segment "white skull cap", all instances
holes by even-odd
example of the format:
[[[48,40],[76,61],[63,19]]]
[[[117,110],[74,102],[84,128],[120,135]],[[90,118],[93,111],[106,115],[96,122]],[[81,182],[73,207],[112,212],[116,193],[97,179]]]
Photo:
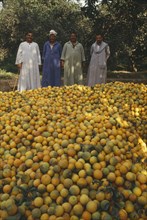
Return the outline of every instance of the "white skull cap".
[[[54,35],[56,36],[57,34],[58,33],[54,30],[50,30],[49,35],[53,34]]]

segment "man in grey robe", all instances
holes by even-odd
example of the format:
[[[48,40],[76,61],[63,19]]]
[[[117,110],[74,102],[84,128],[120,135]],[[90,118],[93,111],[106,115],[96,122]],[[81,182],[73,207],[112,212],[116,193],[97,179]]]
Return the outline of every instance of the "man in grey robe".
[[[95,84],[99,84],[106,83],[107,73],[107,61],[110,55],[110,49],[107,43],[104,42],[103,39],[102,35],[98,34],[97,36],[96,34],[96,42],[92,44],[90,52],[91,56],[91,58],[88,70],[88,86],[94,86]]]
[[[64,45],[61,56],[61,65],[63,69],[64,67],[64,85],[83,84],[83,64],[85,61],[85,57],[84,50],[82,44],[77,41],[77,36],[75,32],[72,32],[70,36],[70,40],[64,44]]]
[[[16,60],[15,64],[16,64],[18,68],[20,73],[18,81],[18,91],[22,91],[35,89],[41,87],[41,84],[39,70],[39,65],[41,65],[41,59],[39,47],[37,43],[33,42],[33,34],[30,32],[29,31],[26,35],[26,41],[22,42],[19,46],[16,58]]]

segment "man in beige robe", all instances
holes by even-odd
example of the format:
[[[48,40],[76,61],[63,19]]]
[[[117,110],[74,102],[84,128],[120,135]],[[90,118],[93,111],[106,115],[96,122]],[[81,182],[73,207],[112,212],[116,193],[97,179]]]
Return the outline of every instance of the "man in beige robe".
[[[83,64],[85,61],[85,57],[84,50],[82,44],[77,41],[77,38],[76,33],[71,33],[70,40],[64,44],[64,45],[61,56],[61,64],[63,69],[64,67],[64,85],[83,84],[83,72],[82,67],[83,69]]]
[[[104,42],[103,39],[102,35],[98,35],[100,34],[96,35],[96,41],[93,45],[92,43],[90,54],[91,54],[91,58],[88,70],[88,86],[93,86],[96,84],[106,83],[107,73],[107,61],[110,55],[110,49],[107,43]]]

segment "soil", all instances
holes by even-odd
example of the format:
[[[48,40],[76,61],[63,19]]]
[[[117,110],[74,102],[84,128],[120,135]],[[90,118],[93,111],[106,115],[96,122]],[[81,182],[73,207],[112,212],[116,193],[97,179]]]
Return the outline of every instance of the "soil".
[[[127,82],[140,83],[147,84],[147,77],[141,77],[138,75],[137,74],[135,78],[134,76],[132,77],[128,76],[127,78],[125,75],[125,77],[119,74],[120,75],[118,75],[113,76],[112,74],[111,78],[108,74],[107,83],[112,82],[118,81],[123,82]],[[12,77],[14,78],[6,79],[1,79],[0,82],[0,91],[4,92],[8,92],[13,91],[17,89],[17,85],[18,77]],[[86,85],[86,76],[84,79],[84,85]],[[63,86],[63,78],[62,76],[61,83]]]

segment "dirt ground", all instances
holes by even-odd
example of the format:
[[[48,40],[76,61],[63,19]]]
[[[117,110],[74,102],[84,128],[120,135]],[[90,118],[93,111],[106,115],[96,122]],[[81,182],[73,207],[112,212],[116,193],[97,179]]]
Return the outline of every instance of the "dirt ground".
[[[0,91],[5,92],[15,91],[17,88],[18,76],[17,76],[15,77],[14,77],[10,79],[0,79]],[[115,78],[114,77],[112,78],[108,77],[107,79],[107,83],[112,82],[119,81],[123,82],[127,82],[140,83],[147,84],[147,78],[123,78],[121,77],[117,78],[119,77]],[[63,85],[63,76],[61,80],[61,85]],[[86,85],[86,78],[84,78],[84,85]]]

